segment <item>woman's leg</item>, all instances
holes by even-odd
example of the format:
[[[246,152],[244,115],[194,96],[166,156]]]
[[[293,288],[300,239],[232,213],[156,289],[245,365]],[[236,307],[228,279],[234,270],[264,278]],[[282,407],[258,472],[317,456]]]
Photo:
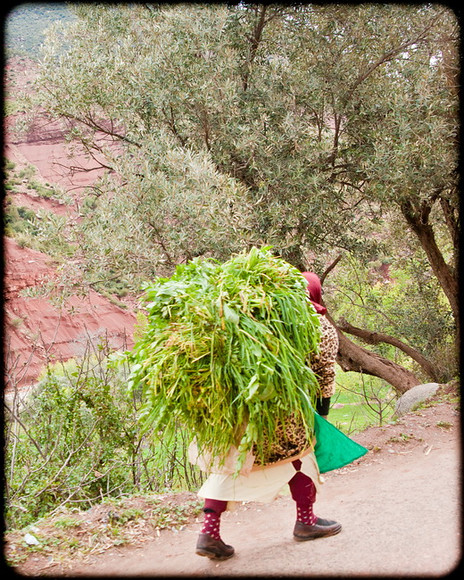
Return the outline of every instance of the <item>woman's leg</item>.
[[[299,459],[292,462],[297,472],[289,482],[292,497],[296,503],[297,511],[297,519],[293,532],[295,540],[300,541],[312,540],[321,537],[334,535],[341,531],[341,525],[335,521],[329,520],[325,520],[314,515],[313,510],[313,505],[316,499],[316,488],[314,483],[311,478],[300,471],[302,463]]]
[[[313,525],[317,522],[317,518],[313,512],[313,505],[316,499],[316,488],[311,478],[300,471],[301,467],[301,460],[296,460],[292,462],[297,472],[289,482],[290,489],[293,500],[296,502],[297,514],[297,521],[301,522],[308,525]]]
[[[199,535],[196,548],[197,555],[205,556],[211,559],[220,560],[224,560],[230,558],[234,553],[234,548],[224,543],[221,538],[220,533],[220,522],[221,514],[227,509],[227,501],[215,500],[206,498],[204,504],[203,511],[205,515],[202,529]]]
[[[220,541],[220,522],[221,514],[227,509],[227,501],[205,499],[204,508],[203,506],[204,518],[203,527],[201,531],[202,534],[206,534]]]
[[[316,412],[321,416],[326,419],[327,419],[328,413],[329,413],[330,403],[331,397],[321,397],[316,400]]]

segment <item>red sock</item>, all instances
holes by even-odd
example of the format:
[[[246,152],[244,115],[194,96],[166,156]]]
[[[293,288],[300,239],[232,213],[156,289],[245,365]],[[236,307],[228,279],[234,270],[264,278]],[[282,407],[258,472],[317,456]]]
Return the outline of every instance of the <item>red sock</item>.
[[[201,532],[203,534],[207,534],[215,539],[220,540],[221,539],[220,534],[220,515],[215,512],[206,512],[205,515],[203,525]]]
[[[317,516],[313,512],[313,505],[311,504],[305,506],[297,504],[297,521],[301,522],[308,525],[314,525],[317,521]]]
[[[226,501],[206,499],[203,510],[205,515],[201,533],[206,534],[217,540],[221,540],[220,533],[220,521],[221,515],[226,509],[227,505]]]
[[[292,497],[296,503],[297,511],[297,520],[308,525],[314,525],[317,521],[317,517],[313,512],[313,507],[316,497],[316,489],[312,479],[300,471],[298,470],[289,482]],[[299,469],[301,466],[301,462],[296,463],[298,460],[293,462],[295,469]]]

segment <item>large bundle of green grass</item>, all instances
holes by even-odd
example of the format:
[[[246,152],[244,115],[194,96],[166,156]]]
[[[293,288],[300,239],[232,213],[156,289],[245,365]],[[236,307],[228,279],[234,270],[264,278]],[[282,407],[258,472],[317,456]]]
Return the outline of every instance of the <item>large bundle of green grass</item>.
[[[210,451],[215,457],[225,457],[232,444],[239,448],[240,456],[237,465],[238,470],[250,449],[262,457],[265,451],[263,441],[270,447],[275,441],[275,429],[279,422],[285,424],[290,414],[296,414],[306,426],[309,438],[313,432],[313,411],[317,380],[307,363],[309,354],[317,350],[320,337],[319,319],[307,296],[305,280],[297,269],[281,259],[274,257],[269,248],[253,248],[250,252],[238,254],[225,263],[196,259],[185,265],[178,266],[174,275],[146,285],[144,298],[149,322],[129,356],[132,366],[130,388],[142,389],[144,404],[141,418],[149,426],[163,431],[164,436],[181,424],[197,442],[199,448]]]

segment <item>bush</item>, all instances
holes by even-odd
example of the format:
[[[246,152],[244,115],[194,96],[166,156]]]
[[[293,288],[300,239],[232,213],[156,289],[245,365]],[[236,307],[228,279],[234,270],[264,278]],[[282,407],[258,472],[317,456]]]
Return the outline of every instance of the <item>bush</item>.
[[[7,405],[5,446],[6,520],[8,527],[22,527],[51,513],[60,506],[75,505],[86,508],[106,497],[117,497],[142,491],[158,492],[168,490],[194,490],[201,484],[202,478],[199,470],[188,463],[185,437],[180,429],[170,441],[164,441],[150,432],[142,433],[138,424],[138,401],[127,394],[126,384],[127,368],[108,364],[109,348],[105,342],[95,347],[89,344],[82,359],[49,365],[43,377],[26,399],[22,399],[16,390]]]
[[[26,207],[14,205],[8,197],[5,204],[4,220],[5,232],[6,235],[14,237],[19,237],[19,234],[23,234],[31,237],[37,234],[38,230],[36,222],[36,216],[34,212]]]

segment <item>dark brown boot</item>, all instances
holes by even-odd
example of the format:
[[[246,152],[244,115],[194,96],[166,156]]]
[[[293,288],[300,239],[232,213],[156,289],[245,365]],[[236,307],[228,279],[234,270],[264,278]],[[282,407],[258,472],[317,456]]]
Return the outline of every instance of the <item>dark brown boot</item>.
[[[226,560],[234,555],[234,549],[231,545],[226,545],[222,540],[218,540],[207,534],[200,533],[198,539],[196,547],[196,555],[205,556],[211,559],[218,560]]]
[[[309,525],[298,521],[296,521],[293,533],[295,541],[303,541],[314,540],[314,539],[338,534],[341,531],[342,525],[334,521],[317,518],[317,522],[313,525]]]

